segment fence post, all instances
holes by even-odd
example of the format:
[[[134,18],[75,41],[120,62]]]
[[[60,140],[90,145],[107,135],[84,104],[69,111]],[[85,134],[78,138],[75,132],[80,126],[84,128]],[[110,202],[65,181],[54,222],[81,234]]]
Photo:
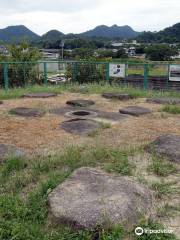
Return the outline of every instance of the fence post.
[[[107,63],[106,64],[106,81],[110,83],[110,82],[109,79],[110,81],[109,72],[109,66],[110,66],[109,62]]]
[[[47,64],[48,63],[44,62],[44,85],[48,86],[47,85]]]
[[[8,72],[8,65],[6,62],[3,67],[4,82],[4,87],[6,91],[8,90],[9,86]]]
[[[73,65],[73,76],[72,76],[74,84],[76,82],[77,74],[77,69],[78,65],[77,67],[77,62],[74,62]]]
[[[168,90],[169,88],[169,76],[170,68],[170,64],[168,64],[168,68],[167,72],[168,70],[167,75],[167,81],[166,84]]]
[[[148,69],[148,64],[144,64],[144,89],[147,90],[148,88],[148,73],[149,67]]]
[[[125,63],[125,83],[127,87],[128,85],[128,77],[127,79],[128,75],[128,63]]]
[[[28,84],[26,81],[26,70],[27,70],[25,66],[25,63],[23,63],[23,73],[24,85],[25,89],[26,88]]]

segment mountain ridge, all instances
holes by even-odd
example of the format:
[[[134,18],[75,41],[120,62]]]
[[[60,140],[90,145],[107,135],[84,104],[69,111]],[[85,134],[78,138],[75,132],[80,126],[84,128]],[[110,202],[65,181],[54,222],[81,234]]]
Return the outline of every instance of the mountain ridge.
[[[22,25],[17,25],[13,26],[9,26],[3,29],[0,29],[0,40],[7,43],[16,43],[20,41],[22,41],[23,38],[26,39],[33,41],[34,40],[36,40],[41,37],[40,36],[29,29],[26,26]]]
[[[40,36],[29,29],[26,26],[22,25],[9,26],[3,29],[0,29],[0,40],[4,41],[5,43],[18,42],[24,38],[26,38],[31,41],[39,40],[41,39],[42,41],[51,40],[53,39],[57,40],[64,36],[74,35],[75,36],[90,37],[94,37],[115,38],[129,38],[137,36],[138,32],[134,31],[131,27],[127,25],[123,26],[122,27],[115,24],[110,27],[103,25],[98,26],[91,30],[77,34],[65,34],[62,32],[58,30],[54,29],[49,31],[41,36]]]
[[[133,30],[130,26],[126,25],[122,26],[119,26],[115,24],[111,26],[110,27],[105,25],[100,25],[91,30],[85,32],[80,34],[89,37],[97,37],[114,38],[132,38],[137,37],[140,33]]]
[[[160,43],[165,42],[169,43],[176,42],[180,42],[180,23],[177,23],[158,32],[140,32],[134,31],[129,25],[119,26],[115,24],[111,26],[101,25],[98,26],[93,29],[87,31],[79,34],[72,34],[74,33],[65,34],[57,30],[51,30],[41,36],[35,33],[23,25],[9,26],[3,29],[0,29],[0,41],[7,43],[18,43],[22,41],[22,39],[26,39],[32,42],[43,41],[41,42],[52,41],[59,41],[63,38],[67,39],[80,38],[105,38],[113,40],[114,39],[136,39],[140,42],[148,43],[155,42]]]

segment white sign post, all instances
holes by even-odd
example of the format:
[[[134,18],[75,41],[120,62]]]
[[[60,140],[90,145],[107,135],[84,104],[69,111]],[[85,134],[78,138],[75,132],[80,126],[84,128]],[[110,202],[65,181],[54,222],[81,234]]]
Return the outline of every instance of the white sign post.
[[[110,63],[109,68],[109,75],[110,77],[125,78],[125,71],[126,65],[124,64],[120,64]]]
[[[170,65],[169,70],[169,81],[180,81],[180,65]]]

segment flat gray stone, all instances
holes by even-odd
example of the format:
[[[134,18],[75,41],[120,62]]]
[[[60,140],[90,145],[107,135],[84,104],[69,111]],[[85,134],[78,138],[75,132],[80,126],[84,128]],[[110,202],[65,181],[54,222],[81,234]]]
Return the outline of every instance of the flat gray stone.
[[[104,119],[115,121],[120,121],[124,120],[130,116],[116,112],[111,112],[97,111],[97,117]]]
[[[95,102],[91,100],[77,99],[79,100],[70,100],[66,102],[66,104],[76,107],[87,107],[95,104]]]
[[[62,116],[62,115],[66,114],[66,113],[74,110],[74,107],[68,106],[64,107],[62,107],[50,109],[49,112],[49,113]]]
[[[127,227],[137,224],[140,218],[144,215],[149,216],[153,211],[153,196],[151,191],[144,186],[134,181],[127,177],[114,176],[106,173],[98,169],[84,167],[75,171],[66,181],[55,188],[48,196],[49,210],[53,221],[57,223],[70,225],[76,229],[95,229],[97,225],[106,228],[107,226],[121,224]]]
[[[121,112],[119,113],[126,114],[134,116],[138,116],[151,113],[152,111],[149,109],[141,107],[135,106],[129,106],[123,109],[118,110]]]
[[[149,98],[148,97],[147,102],[151,103],[162,104],[180,104],[180,98],[166,97],[162,97],[160,98]]]
[[[0,144],[0,162],[2,162],[8,155],[12,155],[16,157],[20,157],[24,156],[24,152],[20,149],[15,147],[15,146],[3,144]]]
[[[26,98],[48,98],[57,96],[57,94],[51,93],[44,93],[40,92],[42,93],[31,93],[25,94],[21,97]]]
[[[70,133],[72,133],[82,135],[87,135],[94,131],[98,130],[100,128],[100,124],[97,122],[93,120],[87,119],[82,119],[77,118],[66,121],[60,124],[61,128]]]
[[[146,148],[147,151],[151,153],[155,153],[159,156],[165,157],[170,161],[180,163],[180,136],[172,135],[165,135],[158,137],[155,141],[149,144]]]
[[[122,100],[129,100],[134,98],[132,96],[128,94],[118,93],[104,93],[101,95],[105,98],[110,99],[116,99],[124,101]]]
[[[26,117],[42,117],[45,113],[42,111],[38,109],[32,108],[18,107],[20,108],[15,108],[10,110],[10,113],[16,115]]]

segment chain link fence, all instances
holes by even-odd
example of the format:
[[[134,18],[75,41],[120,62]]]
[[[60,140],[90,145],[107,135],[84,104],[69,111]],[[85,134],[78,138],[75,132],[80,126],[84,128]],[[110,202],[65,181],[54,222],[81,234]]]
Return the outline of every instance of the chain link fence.
[[[110,65],[113,64],[117,65],[122,63],[97,62],[79,61],[63,61],[59,62],[57,61],[55,62],[4,62],[0,63],[0,88],[5,88],[6,90],[10,88],[31,86],[36,84],[40,85],[44,84],[45,85],[52,84],[56,85],[64,83],[77,83],[81,84],[94,83],[107,83],[112,85],[121,86],[131,86],[139,88],[161,90],[173,90],[180,91],[180,80],[170,81],[169,76],[169,72],[170,64],[148,64],[126,63],[121,65],[125,65],[125,73],[123,77],[112,77],[110,73]]]

